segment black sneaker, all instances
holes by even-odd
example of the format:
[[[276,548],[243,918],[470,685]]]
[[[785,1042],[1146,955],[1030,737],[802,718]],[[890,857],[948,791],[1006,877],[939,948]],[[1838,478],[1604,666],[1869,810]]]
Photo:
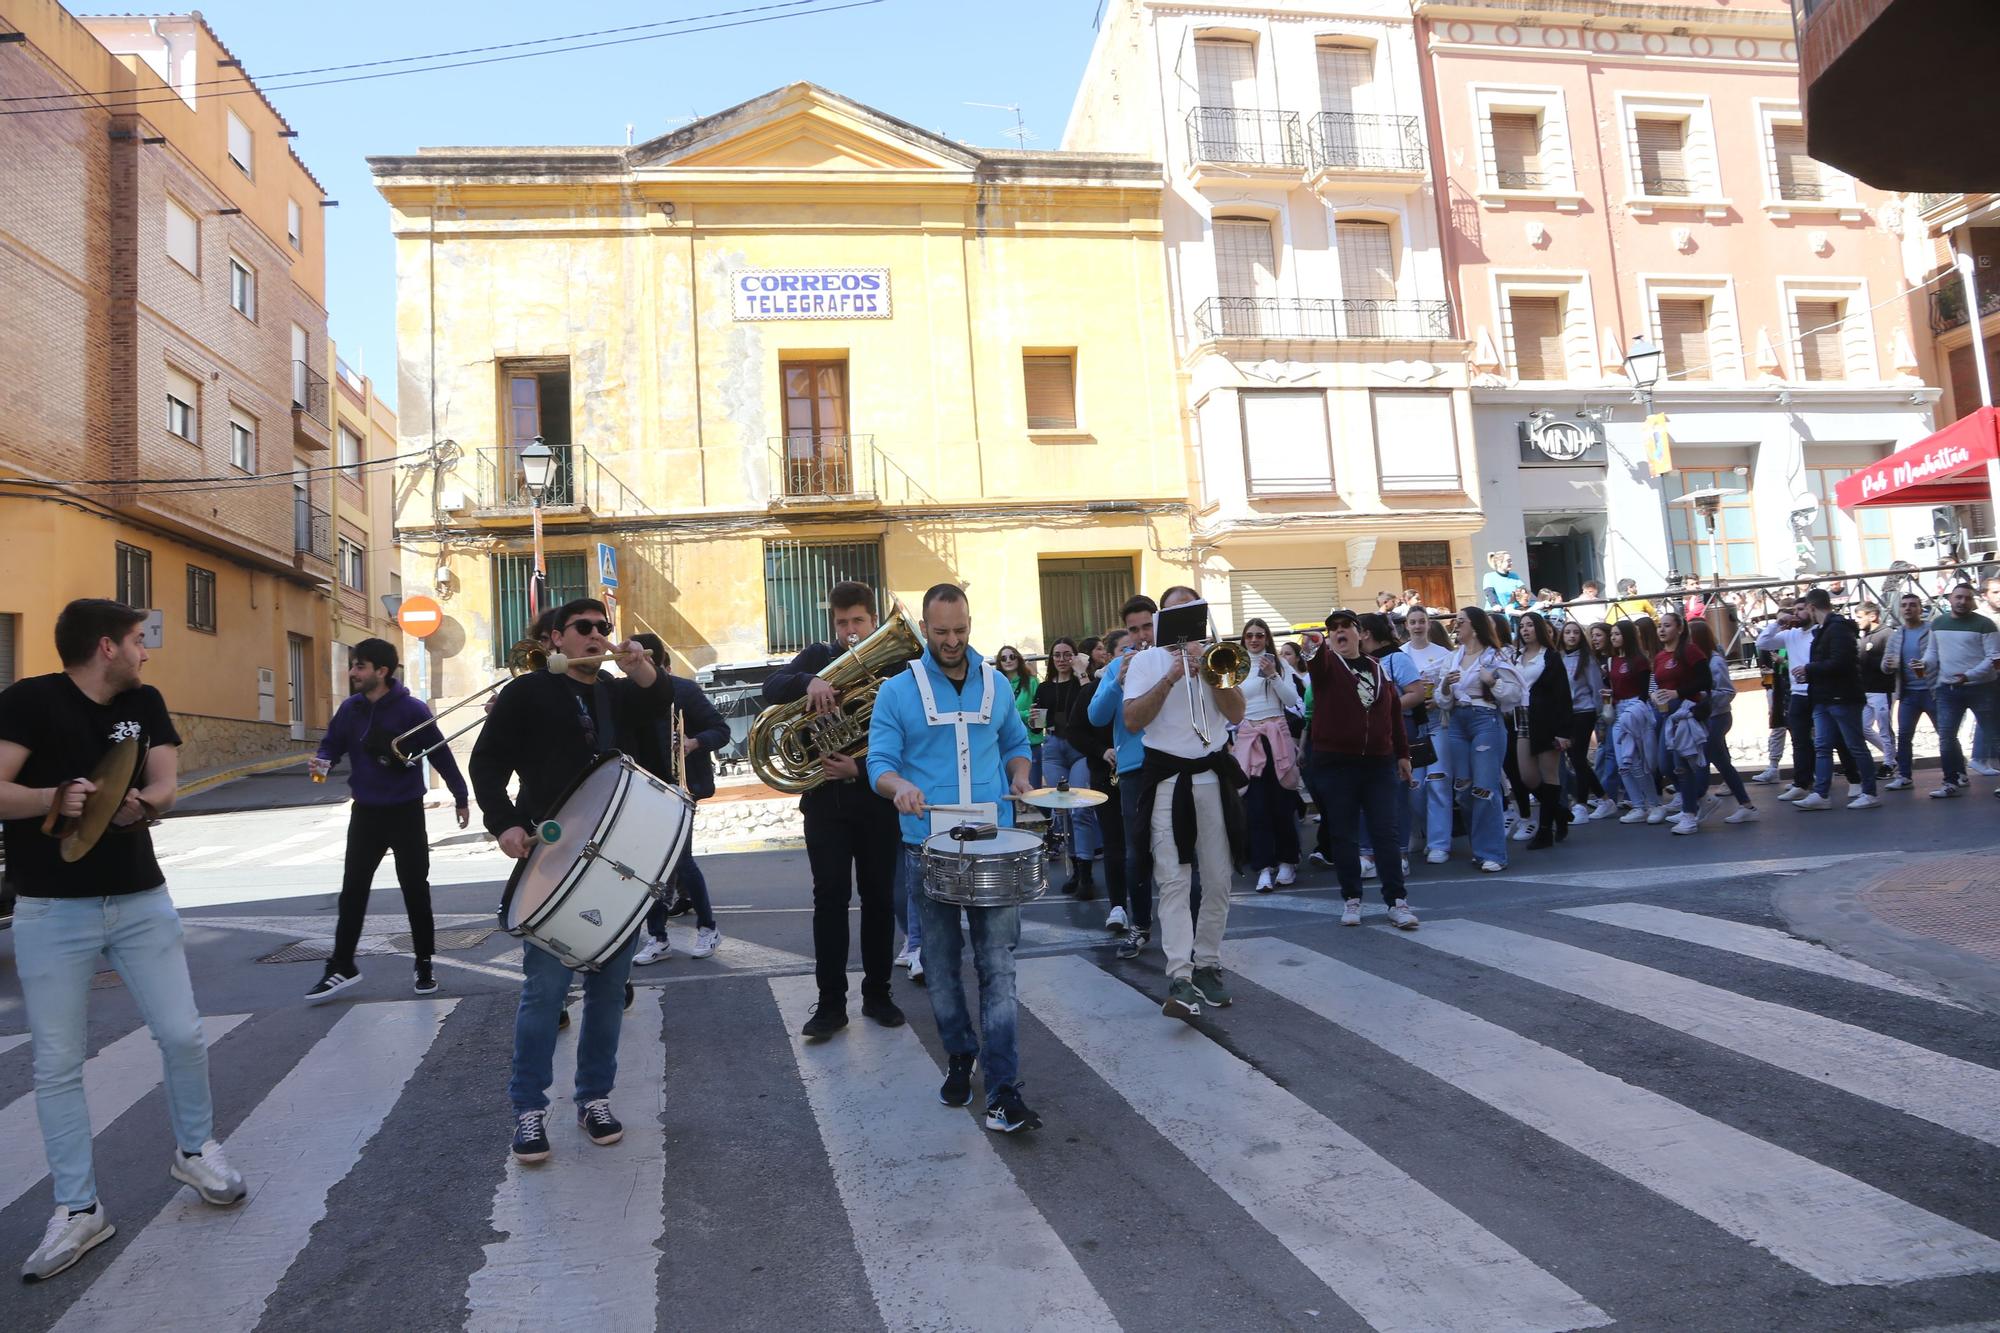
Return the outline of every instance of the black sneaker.
[[[1129,929],[1116,947],[1116,956],[1123,960],[1132,960],[1140,957],[1149,941],[1150,933],[1147,929]]]
[[[629,1012],[634,1002],[636,993],[633,983],[629,982],[624,983],[623,992],[623,1008]]]
[[[546,1131],[546,1110],[532,1110],[519,1113],[512,1145],[512,1155],[518,1161],[529,1164],[543,1162],[550,1156],[550,1146]]]
[[[901,1009],[889,998],[885,996],[878,998],[864,997],[861,1006],[862,1015],[885,1027],[894,1028],[903,1026],[907,1020]]]
[[[622,1140],[623,1127],[611,1111],[608,1100],[599,1098],[587,1102],[577,1108],[577,1122],[594,1144],[607,1147]]]
[[[939,1101],[948,1107],[963,1108],[969,1104],[971,1093],[971,1077],[976,1061],[976,1054],[950,1055],[948,1073],[939,1093]]]
[[[360,981],[361,975],[358,970],[344,974],[330,969],[305,995],[305,1000],[309,1003],[320,1003],[343,991]]]
[[[421,996],[426,996],[436,993],[438,986],[433,973],[432,961],[428,958],[419,958],[415,964],[414,993]]]
[[[807,1039],[825,1039],[846,1026],[848,1021],[843,1000],[839,1002],[824,1000],[815,1005],[800,1032]]]
[[[1042,1119],[1027,1106],[1020,1096],[1019,1084],[1002,1086],[988,1107],[985,1116],[985,1126],[990,1130],[1003,1133],[1013,1133],[1023,1129],[1038,1129],[1042,1127]]]
[[[557,1026],[559,1031],[567,1030],[571,1025],[571,1016],[566,1003],[560,1011]]]

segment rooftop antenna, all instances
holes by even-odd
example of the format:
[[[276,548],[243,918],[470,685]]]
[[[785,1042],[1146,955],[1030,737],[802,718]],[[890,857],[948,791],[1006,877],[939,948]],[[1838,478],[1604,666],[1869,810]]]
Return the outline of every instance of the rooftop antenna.
[[[635,124],[632,122],[626,122],[625,127],[625,143],[628,147],[633,145],[634,139]]]
[[[963,105],[980,108],[1007,111],[1014,113],[1016,120],[1015,128],[1003,131],[1006,136],[1015,140],[1019,149],[1026,150],[1029,141],[1037,136],[1025,126],[1021,106],[1017,104],[994,104],[967,100]]]

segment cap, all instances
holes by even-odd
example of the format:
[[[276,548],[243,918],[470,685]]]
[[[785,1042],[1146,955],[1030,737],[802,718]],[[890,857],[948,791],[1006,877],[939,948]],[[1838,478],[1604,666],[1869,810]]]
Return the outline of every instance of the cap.
[[[1337,621],[1343,621],[1358,626],[1359,622],[1357,614],[1351,610],[1344,608],[1336,608],[1327,614],[1326,623],[1329,628]]]

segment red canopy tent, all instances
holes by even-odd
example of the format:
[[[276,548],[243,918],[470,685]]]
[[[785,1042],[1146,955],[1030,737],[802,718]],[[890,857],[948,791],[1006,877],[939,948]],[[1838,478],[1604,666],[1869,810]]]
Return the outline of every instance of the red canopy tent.
[[[1989,477],[2000,460],[2000,409],[1986,406],[1918,442],[1904,448],[1836,483],[1835,500],[1842,509],[1891,505],[1939,505],[1983,503],[1994,497]]]

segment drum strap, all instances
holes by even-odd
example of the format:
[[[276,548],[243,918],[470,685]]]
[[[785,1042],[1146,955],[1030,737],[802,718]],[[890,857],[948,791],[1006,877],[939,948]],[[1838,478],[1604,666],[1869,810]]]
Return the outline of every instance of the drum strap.
[[[982,664],[981,672],[983,695],[980,707],[976,712],[962,711],[940,713],[933,685],[925,668],[926,658],[920,658],[910,663],[910,670],[915,680],[924,709],[927,724],[931,726],[950,726],[954,728],[959,803],[969,806],[973,800],[969,729],[971,724],[986,725],[991,719],[993,702],[997,695],[996,674],[991,667]]]

